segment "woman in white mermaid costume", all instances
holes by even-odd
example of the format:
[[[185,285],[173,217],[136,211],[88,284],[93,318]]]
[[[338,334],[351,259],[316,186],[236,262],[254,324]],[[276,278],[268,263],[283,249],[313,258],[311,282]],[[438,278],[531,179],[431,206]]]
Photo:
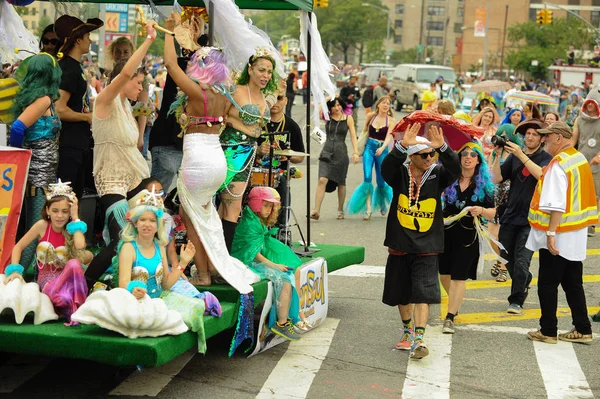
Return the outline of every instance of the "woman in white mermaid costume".
[[[223,94],[224,83],[228,83],[229,73],[223,53],[219,49],[208,47],[201,47],[192,57],[186,72],[180,69],[177,63],[173,36],[166,36],[164,54],[168,72],[175,82],[184,93],[172,107],[182,128],[184,138],[182,163],[177,183],[183,218],[190,240],[196,248],[194,259],[201,280],[193,282],[199,285],[210,285],[209,268],[217,271],[225,280],[242,294],[252,293],[251,284],[260,281],[259,277],[248,269],[244,264],[229,255],[226,247],[221,220],[213,204],[212,199],[225,180],[227,172],[227,163],[219,139],[219,133],[229,101]],[[166,23],[166,28],[172,30],[176,24],[173,14]]]

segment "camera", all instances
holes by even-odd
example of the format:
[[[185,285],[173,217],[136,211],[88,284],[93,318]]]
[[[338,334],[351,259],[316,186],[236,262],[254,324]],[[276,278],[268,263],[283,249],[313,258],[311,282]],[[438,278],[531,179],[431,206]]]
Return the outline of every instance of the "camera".
[[[494,146],[503,147],[505,146],[508,140],[507,140],[506,136],[502,135],[500,136],[494,136],[491,138],[491,142]]]

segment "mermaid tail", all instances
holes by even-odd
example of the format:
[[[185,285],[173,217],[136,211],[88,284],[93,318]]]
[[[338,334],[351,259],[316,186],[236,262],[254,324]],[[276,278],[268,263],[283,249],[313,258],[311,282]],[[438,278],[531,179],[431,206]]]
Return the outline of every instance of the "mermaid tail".
[[[387,212],[391,203],[393,195],[393,191],[391,187],[387,184],[381,186],[377,186],[374,191],[374,194],[372,198],[372,209],[379,209],[383,212]]]
[[[46,284],[43,288],[43,292],[50,297],[56,312],[59,316],[64,317],[70,322],[72,314],[85,302],[88,290],[86,282],[80,262],[76,259],[72,259],[68,261],[63,270],[58,276]]]
[[[356,188],[346,206],[346,214],[358,214],[366,212],[367,208],[367,198],[373,198],[373,184],[370,182],[363,182]],[[391,199],[391,188],[390,190],[390,201]]]

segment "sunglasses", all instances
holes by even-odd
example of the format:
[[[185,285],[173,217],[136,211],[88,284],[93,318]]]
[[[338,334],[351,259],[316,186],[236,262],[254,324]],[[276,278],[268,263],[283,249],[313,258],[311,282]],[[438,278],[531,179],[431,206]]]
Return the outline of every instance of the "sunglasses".
[[[59,39],[52,39],[42,38],[41,40],[42,44],[46,45],[51,44],[55,46],[57,46],[59,43]]]
[[[424,160],[428,158],[429,157],[435,157],[435,151],[430,151],[432,152],[417,154],[418,155]]]
[[[472,151],[464,150],[460,153],[461,157],[465,157],[469,156],[470,157],[475,158],[479,155],[474,151]]]

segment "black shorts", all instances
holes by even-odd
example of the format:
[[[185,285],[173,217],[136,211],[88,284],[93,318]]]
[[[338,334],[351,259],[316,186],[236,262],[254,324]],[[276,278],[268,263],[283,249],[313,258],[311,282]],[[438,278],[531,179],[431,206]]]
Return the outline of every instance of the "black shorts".
[[[441,300],[441,296],[438,275],[438,255],[421,256],[413,254],[409,254],[400,256],[389,254],[386,266],[383,297],[382,302],[390,306],[407,305],[411,303],[420,304],[438,304]]]

